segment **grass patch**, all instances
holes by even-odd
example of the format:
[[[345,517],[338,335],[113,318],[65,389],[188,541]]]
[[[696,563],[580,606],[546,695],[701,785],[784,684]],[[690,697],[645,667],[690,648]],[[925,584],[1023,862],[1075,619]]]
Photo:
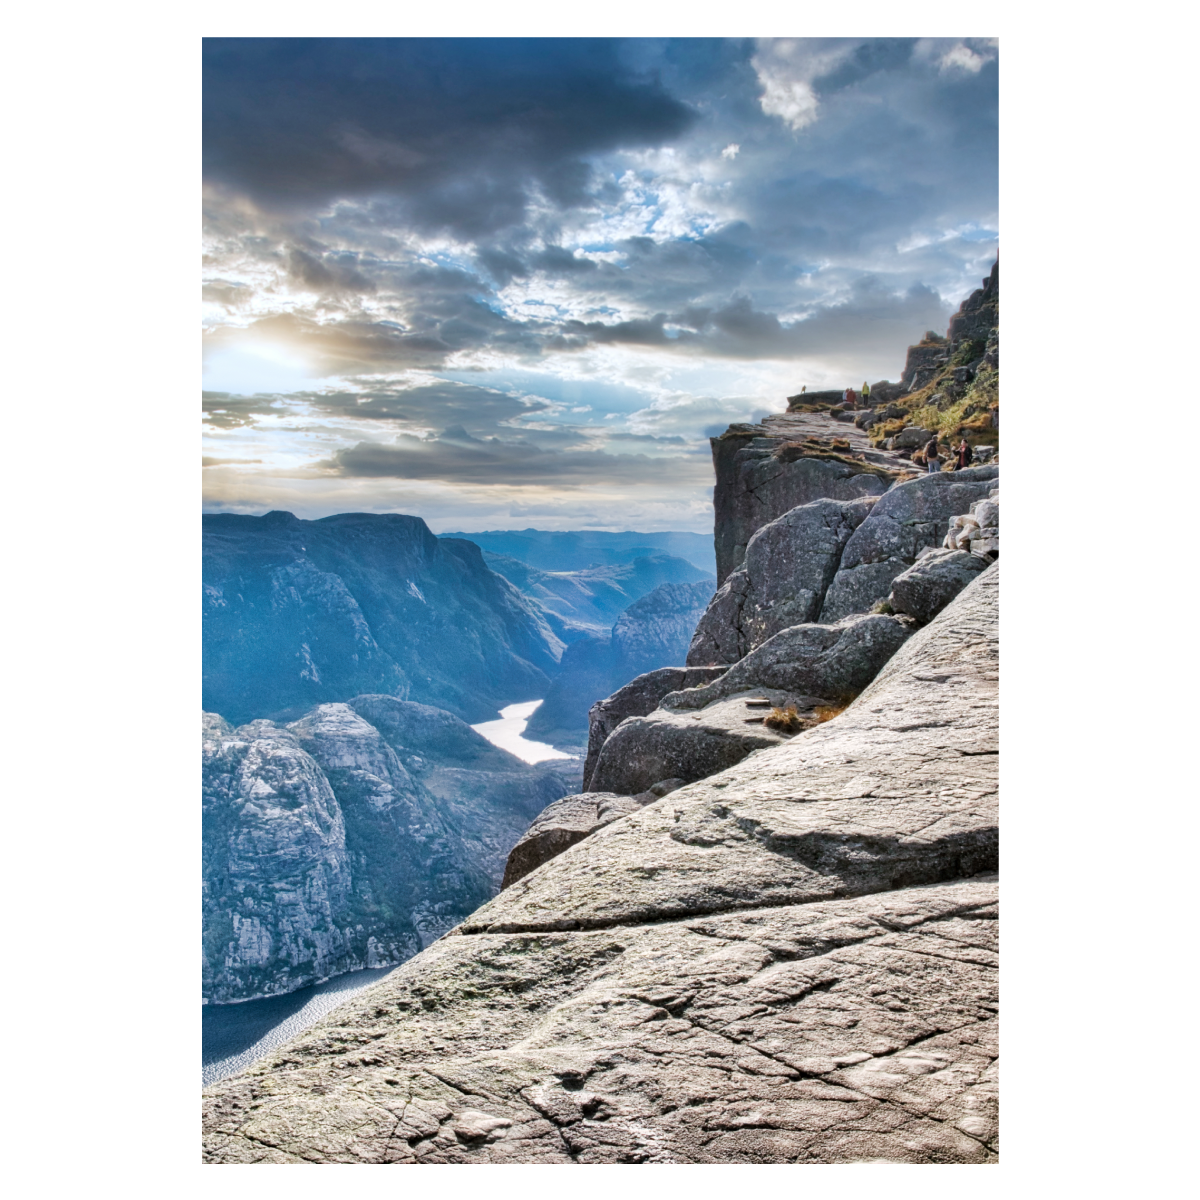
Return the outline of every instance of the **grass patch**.
[[[763,718],[763,725],[784,732],[798,732],[804,727],[804,723],[800,717],[797,709],[793,704],[783,708],[774,707],[768,715]]]

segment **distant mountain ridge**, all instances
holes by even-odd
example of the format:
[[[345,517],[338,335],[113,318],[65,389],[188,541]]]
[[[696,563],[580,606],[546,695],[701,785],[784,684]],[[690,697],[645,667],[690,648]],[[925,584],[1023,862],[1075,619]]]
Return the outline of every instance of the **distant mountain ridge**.
[[[606,637],[614,623],[629,606],[664,583],[695,583],[710,577],[692,563],[682,558],[663,554],[635,558],[631,561],[570,571],[546,572],[509,556],[483,550],[483,558],[490,569],[502,575],[545,611],[547,622],[558,636],[567,644],[587,636]]]
[[[636,558],[664,554],[684,559],[708,575],[716,575],[716,562],[712,535],[681,531],[664,531],[645,533],[633,531],[612,532],[600,530],[546,531],[529,528],[524,530],[442,533],[439,537],[469,540],[487,551],[508,556],[546,572],[574,571],[632,561]]]
[[[539,607],[485,565],[480,547],[463,540],[435,537],[421,518],[398,514],[340,514],[309,522],[283,511],[259,517],[217,513],[203,518],[204,660],[203,707],[236,725],[259,718],[299,712],[317,703],[343,701],[362,693],[382,693],[447,709],[470,723],[491,719],[504,704],[543,697],[564,649]]]

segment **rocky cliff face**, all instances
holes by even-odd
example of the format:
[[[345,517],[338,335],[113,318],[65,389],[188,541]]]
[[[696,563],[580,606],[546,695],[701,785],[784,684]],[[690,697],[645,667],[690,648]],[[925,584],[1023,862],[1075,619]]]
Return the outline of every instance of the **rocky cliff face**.
[[[659,668],[683,663],[696,626],[714,592],[711,578],[693,583],[661,585],[628,607],[617,619],[608,637],[580,640],[567,647],[558,672],[542,704],[531,717],[525,736],[568,746],[583,742],[588,734],[588,712],[595,702],[609,695],[633,677]]]
[[[419,518],[397,515],[343,514],[311,522],[278,511],[259,518],[225,514],[204,517],[204,708],[236,724],[279,714],[296,716],[316,703],[345,700],[362,693],[381,693],[433,704],[475,723],[493,716],[502,704],[543,697],[563,649],[538,607],[484,565],[480,549],[471,543],[436,538]]]
[[[548,1163],[991,1162],[997,1154],[995,926],[998,564],[991,566],[897,652],[859,699],[838,717],[608,823],[518,881],[383,982],[341,1007],[283,1050],[206,1093],[206,1156],[209,1162]]]
[[[345,971],[400,963],[429,944],[498,890],[508,852],[538,812],[577,783],[552,766],[530,767],[492,746],[451,714],[378,694],[318,707],[284,727],[262,719],[235,729],[215,713],[204,715],[204,996],[208,1001],[225,1002],[287,992]]]

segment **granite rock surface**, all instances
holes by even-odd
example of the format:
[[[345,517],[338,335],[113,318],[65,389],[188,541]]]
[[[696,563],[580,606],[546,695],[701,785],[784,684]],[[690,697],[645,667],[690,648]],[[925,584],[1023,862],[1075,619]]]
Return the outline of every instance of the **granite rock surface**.
[[[664,667],[637,676],[605,699],[597,701],[590,710],[588,746],[583,772],[583,787],[587,791],[604,741],[625,718],[645,716],[654,711],[666,694],[706,683],[720,676],[726,667]]]
[[[205,1157],[213,1163],[989,1163],[997,1156],[995,915],[998,570],[995,563],[895,653],[871,685],[838,717],[614,820],[514,883],[448,935],[252,1069],[209,1089],[205,1097]]]
[[[866,687],[916,627],[911,619],[881,614],[855,615],[835,624],[808,624],[793,626],[775,634],[710,683],[668,694],[662,701],[663,708],[680,710],[702,708],[718,700],[757,688],[834,699],[850,698]]]
[[[942,611],[989,563],[984,557],[961,550],[935,549],[924,551],[915,563],[894,579],[888,602],[895,612],[910,615],[922,623],[927,623]]]
[[[837,572],[824,598],[820,619],[824,623],[835,622],[852,613],[867,612],[890,593],[892,581],[915,562],[921,550],[942,545],[953,517],[966,513],[975,502],[986,498],[998,485],[999,467],[988,465],[947,473],[928,474],[896,485],[881,498],[846,543]]]
[[[814,622],[819,618],[826,592],[838,569],[845,545],[870,513],[877,500],[869,496],[852,502],[823,499],[798,507],[756,530],[748,543],[743,564],[727,578],[698,624],[688,654],[688,664],[700,665],[736,662],[776,633],[791,626]]]

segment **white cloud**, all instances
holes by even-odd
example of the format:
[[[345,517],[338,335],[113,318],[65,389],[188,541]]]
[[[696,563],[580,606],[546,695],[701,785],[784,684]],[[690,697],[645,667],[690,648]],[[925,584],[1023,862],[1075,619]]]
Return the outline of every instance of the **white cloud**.
[[[940,66],[942,71],[957,70],[965,70],[971,73],[976,73],[981,70],[987,60],[960,42],[941,57]]]
[[[737,143],[729,143],[721,152],[721,157],[731,160],[736,158],[740,150],[740,145]]]
[[[818,118],[819,99],[813,87],[813,81],[830,71],[853,52],[854,43],[844,43],[830,47],[827,38],[819,45],[810,39],[759,39],[757,52],[751,60],[763,91],[760,101],[764,113],[779,117],[794,130],[798,131],[814,123]]]

